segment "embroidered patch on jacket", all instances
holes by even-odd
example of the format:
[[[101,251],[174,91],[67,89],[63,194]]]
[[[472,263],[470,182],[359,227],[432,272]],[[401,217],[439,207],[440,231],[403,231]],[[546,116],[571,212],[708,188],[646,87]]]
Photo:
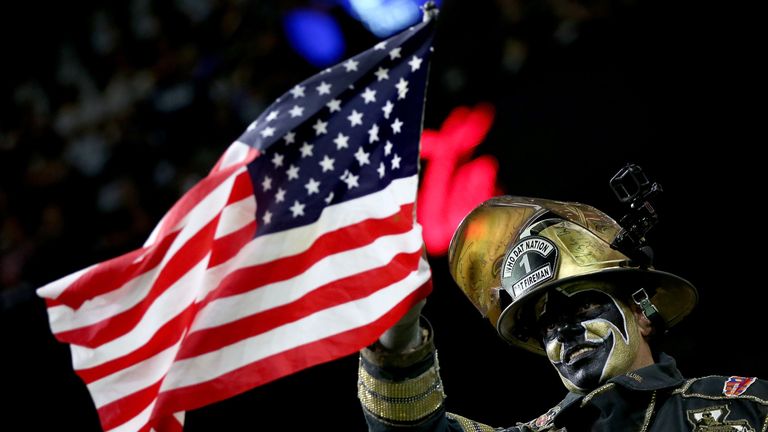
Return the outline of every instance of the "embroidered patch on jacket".
[[[729,408],[725,405],[721,405],[687,411],[687,419],[693,426],[693,432],[755,432],[755,429],[751,427],[747,420],[726,420],[730,412]]]
[[[531,427],[534,431],[538,431],[542,430],[551,426],[554,419],[558,413],[561,409],[559,405],[548,410],[548,411],[529,423],[529,427]]]
[[[725,381],[723,389],[723,394],[728,397],[734,397],[743,394],[756,379],[755,377],[749,377],[731,376]]]

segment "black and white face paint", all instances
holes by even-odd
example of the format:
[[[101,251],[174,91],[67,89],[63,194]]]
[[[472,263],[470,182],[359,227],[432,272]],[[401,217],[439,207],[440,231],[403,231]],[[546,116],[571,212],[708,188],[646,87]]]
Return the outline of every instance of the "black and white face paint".
[[[629,371],[637,356],[641,336],[633,314],[629,308],[607,292],[607,287],[594,284],[579,284],[555,289],[544,295],[538,302],[536,306],[537,321],[541,339],[548,357],[558,372],[564,384],[570,391],[584,393],[594,389],[610,378]]]

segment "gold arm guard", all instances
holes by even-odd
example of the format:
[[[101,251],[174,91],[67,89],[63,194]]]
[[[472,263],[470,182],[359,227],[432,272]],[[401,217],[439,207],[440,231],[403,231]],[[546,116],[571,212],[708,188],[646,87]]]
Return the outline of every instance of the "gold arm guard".
[[[414,422],[426,418],[441,407],[445,398],[445,395],[439,373],[439,367],[435,356],[435,364],[419,376],[402,381],[396,382],[376,378],[367,372],[360,361],[358,385],[358,397],[366,410],[385,421],[394,422]]]
[[[451,413],[447,413],[447,418],[457,421],[462,428],[463,431],[470,432],[493,432],[498,430],[490,426],[476,422],[459,415]]]

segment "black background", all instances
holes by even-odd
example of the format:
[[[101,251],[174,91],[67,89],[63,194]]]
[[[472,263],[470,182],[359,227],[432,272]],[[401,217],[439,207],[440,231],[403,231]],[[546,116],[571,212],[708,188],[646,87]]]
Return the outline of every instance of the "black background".
[[[565,2],[521,2],[529,17],[516,24],[502,13],[504,2],[446,2],[443,7],[426,108],[425,127],[437,128],[452,107],[490,101],[498,108],[495,125],[477,153],[496,155],[501,165],[499,182],[506,193],[589,203],[618,218],[622,212],[606,182],[625,162],[636,162],[665,188],[658,205],[660,224],[648,237],[656,252],[656,267],[691,280],[699,289],[700,303],[692,316],[670,332],[666,347],[686,376],[722,374],[768,377],[763,351],[765,346],[765,237],[762,207],[764,199],[764,99],[757,94],[764,81],[756,77],[750,61],[766,49],[752,50],[748,13],[731,4],[707,5],[696,2],[576,2],[597,11],[570,45],[555,44],[551,37],[557,22],[552,10]],[[560,400],[565,391],[547,360],[506,346],[455,286],[449,276],[444,257],[431,259],[435,287],[424,312],[434,325],[449,410],[498,427],[532,419]],[[20,299],[4,310],[1,318],[3,430],[98,430],[98,421],[86,389],[71,370],[68,348],[52,338],[41,300],[15,293]],[[365,430],[356,395],[357,356],[351,356],[295,374],[223,402],[188,413],[186,431],[269,429],[286,430]],[[8,47],[4,71],[17,77],[30,70],[11,61],[47,53],[30,28],[34,23],[55,31],[65,29],[77,12],[45,8],[39,1],[29,1],[21,10],[4,12],[4,44]],[[529,54],[523,68],[514,73],[502,68],[504,41],[517,34],[529,42]],[[348,56],[376,42],[350,21],[344,27],[359,36],[349,49]],[[76,262],[50,277],[62,276],[92,262]],[[301,66],[302,77],[315,72],[309,65]],[[63,243],[54,254],[67,255],[68,247]],[[463,84],[451,85],[458,69]]]

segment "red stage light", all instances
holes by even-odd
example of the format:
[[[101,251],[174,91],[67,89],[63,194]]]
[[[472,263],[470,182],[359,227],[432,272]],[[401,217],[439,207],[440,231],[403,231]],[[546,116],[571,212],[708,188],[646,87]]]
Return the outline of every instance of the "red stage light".
[[[485,155],[470,160],[473,149],[483,141],[493,122],[494,116],[494,106],[487,104],[480,104],[473,108],[461,107],[454,109],[443,123],[440,131],[425,129],[422,136],[421,158],[426,161],[423,177],[417,201],[417,217],[424,230],[423,235],[427,250],[431,255],[438,256],[447,252],[452,234],[465,215],[478,204],[491,197],[502,193],[496,185],[498,162],[493,156]]]

